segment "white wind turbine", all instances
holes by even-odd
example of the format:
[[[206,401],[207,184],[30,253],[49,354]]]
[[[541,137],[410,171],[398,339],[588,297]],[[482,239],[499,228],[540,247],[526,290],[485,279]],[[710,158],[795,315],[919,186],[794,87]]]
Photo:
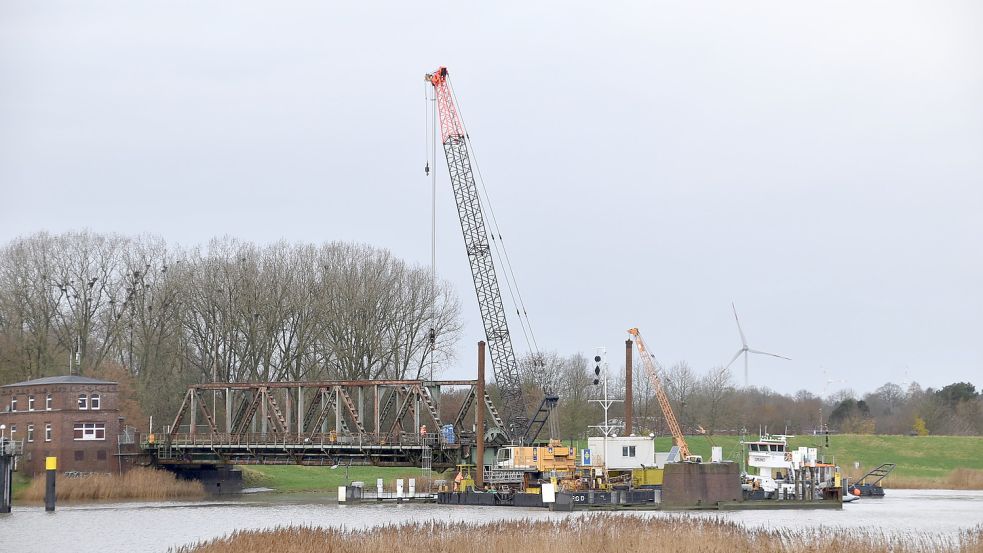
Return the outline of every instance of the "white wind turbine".
[[[744,379],[745,387],[749,385],[748,378],[748,355],[749,353],[766,355],[788,360],[791,358],[780,355],[749,348],[748,344],[740,324],[734,303],[732,301],[732,307],[742,343],[742,348],[738,350],[734,356],[727,365],[728,369],[743,353],[744,357]]]

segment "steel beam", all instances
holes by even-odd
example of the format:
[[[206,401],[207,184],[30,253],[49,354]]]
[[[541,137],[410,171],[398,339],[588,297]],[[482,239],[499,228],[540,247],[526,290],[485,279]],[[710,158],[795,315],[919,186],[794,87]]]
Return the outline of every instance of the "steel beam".
[[[476,380],[437,380],[433,381],[421,380],[325,380],[321,381],[260,382],[224,383],[203,383],[190,386],[202,390],[224,389],[229,388],[237,390],[265,388],[294,388],[299,386],[308,387],[326,387],[343,386],[348,387],[371,386],[410,386],[414,385],[427,386],[470,386],[475,384]]]

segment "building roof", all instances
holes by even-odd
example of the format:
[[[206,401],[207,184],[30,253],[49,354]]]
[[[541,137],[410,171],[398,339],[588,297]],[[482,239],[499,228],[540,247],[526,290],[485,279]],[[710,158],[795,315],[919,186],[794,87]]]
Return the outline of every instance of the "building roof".
[[[102,380],[73,375],[65,375],[63,376],[54,376],[41,378],[17,383],[9,384],[1,387],[20,387],[46,385],[61,384],[118,384],[115,382]]]

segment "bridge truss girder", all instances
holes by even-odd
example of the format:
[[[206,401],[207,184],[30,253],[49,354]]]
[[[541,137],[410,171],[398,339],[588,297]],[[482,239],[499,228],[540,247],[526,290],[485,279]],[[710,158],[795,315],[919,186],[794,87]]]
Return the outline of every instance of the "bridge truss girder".
[[[466,419],[468,405],[454,420],[456,440],[447,444],[439,431],[442,425],[440,410],[441,389],[448,386],[468,386],[472,404],[476,380],[340,380],[323,381],[260,383],[211,383],[190,386],[163,443],[154,445],[156,460],[161,463],[318,464],[344,462],[409,466],[418,465],[425,451],[432,452],[433,466],[449,467],[467,457],[474,442],[473,425]],[[496,425],[501,422],[491,405]],[[432,425],[426,433],[421,428]]]

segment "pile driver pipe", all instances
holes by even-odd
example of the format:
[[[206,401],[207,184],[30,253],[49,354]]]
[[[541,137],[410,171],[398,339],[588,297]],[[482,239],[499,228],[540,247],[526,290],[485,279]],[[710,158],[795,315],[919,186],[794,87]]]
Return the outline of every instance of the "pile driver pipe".
[[[632,367],[633,355],[632,342],[629,338],[625,343],[625,399],[624,403],[625,409],[625,435],[631,436],[633,431],[633,365]]]
[[[475,411],[476,427],[475,431],[476,449],[476,458],[475,485],[478,490],[483,489],[484,430],[484,415],[486,407],[484,398],[485,394],[485,341],[478,341],[477,377],[475,395]]]

